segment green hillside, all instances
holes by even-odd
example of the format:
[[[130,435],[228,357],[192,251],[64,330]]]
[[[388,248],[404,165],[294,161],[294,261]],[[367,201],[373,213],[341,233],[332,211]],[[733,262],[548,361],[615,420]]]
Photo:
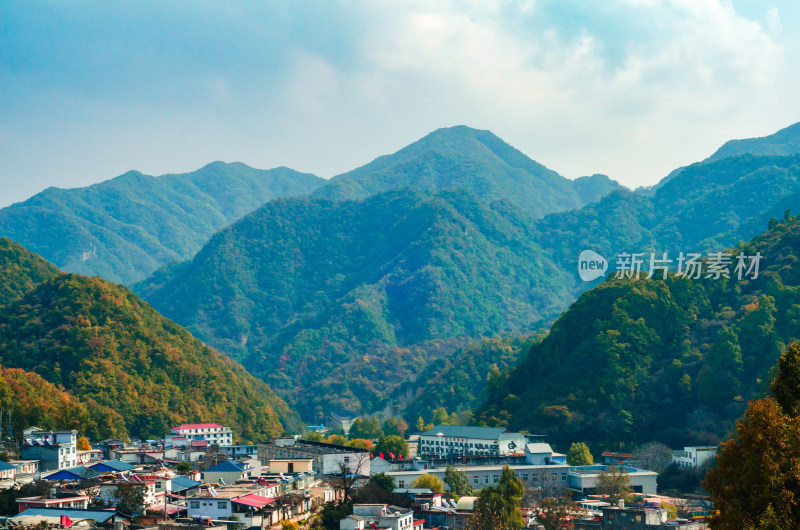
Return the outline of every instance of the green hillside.
[[[0,237],[0,308],[30,292],[39,284],[59,274],[59,270],[42,258],[28,251],[16,242],[4,237]]]
[[[400,414],[407,405],[416,413],[425,409],[412,403],[425,382],[456,349],[477,338],[533,332],[557,317],[580,292],[600,282],[583,283],[576,275],[579,251],[590,248],[611,259],[620,252],[689,252],[730,246],[757,233],[772,218],[798,202],[796,190],[800,190],[800,157],[760,157],[746,156],[694,165],[651,197],[620,189],[576,211],[550,214],[536,221],[508,202],[487,203],[466,192],[429,193],[405,190],[384,193],[359,201],[334,202],[318,199],[275,200],[217,235],[190,261],[161,270],[135,288],[162,313],[191,329],[199,337],[241,362],[310,418],[314,413],[339,407],[375,412],[395,403]],[[419,378],[423,366],[435,370]]]
[[[465,191],[431,193],[405,190],[380,194],[361,201],[334,202],[325,200],[294,199],[273,201],[213,237],[191,262],[161,272],[136,289],[161,312],[187,326],[199,337],[236,358],[309,417],[316,407],[340,406],[369,411],[381,410],[396,387],[415,380],[424,366],[450,353],[469,339],[499,333],[522,333],[536,329],[569,300],[567,272],[556,269],[535,244],[529,216],[500,202],[488,205]]]
[[[718,161],[725,158],[749,155],[756,156],[788,156],[800,154],[800,123],[797,123],[766,137],[727,141],[714,153],[702,162]],[[637,192],[651,197],[656,191],[678,176],[686,169],[693,166],[685,166],[676,169],[671,172],[654,186],[636,189]]]
[[[671,276],[666,280],[611,279],[582,295],[554,325],[545,340],[531,347],[524,361],[490,389],[490,398],[478,412],[476,421],[545,433],[559,443],[583,439],[607,447],[612,441],[643,442],[655,439],[672,445],[715,444],[724,438],[746,406],[746,402],[764,393],[773,366],[785,344],[800,339],[800,253],[800,220],[789,219],[732,251],[750,256],[761,253],[761,271],[757,279],[693,280]]]
[[[111,281],[129,283],[142,279],[167,262],[190,258],[213,233],[274,198],[306,194],[321,184],[323,179],[284,168],[257,170],[240,163],[227,164],[217,161],[191,173],[153,177],[132,171],[111,180],[85,188],[69,189],[50,188],[25,201],[0,209],[0,236],[11,238],[66,271],[89,275],[100,275]]]
[[[551,212],[571,210],[598,199],[621,185],[603,176],[597,175],[572,181],[534,161],[490,132],[461,126],[437,130],[393,154],[380,157],[366,165],[335,177],[314,192],[313,196],[341,200],[360,199],[390,190],[412,187],[433,191],[456,188],[470,191],[487,202],[503,199],[537,218]]]
[[[546,334],[539,333],[534,336],[485,338],[468,344],[439,361],[430,364],[425,370],[425,377],[419,379],[416,385],[404,385],[398,388],[393,399],[394,407],[406,417],[412,425],[419,417],[435,423],[432,418],[436,409],[443,406],[448,413],[459,413],[470,412],[478,407],[485,399],[485,392],[488,382],[492,382],[504,371],[516,366],[533,343],[542,339]]]
[[[58,274],[40,283],[23,296],[0,308],[0,365],[36,373],[50,383],[62,388],[79,402],[75,415],[79,416],[85,406],[91,420],[80,429],[96,438],[113,435],[162,436],[173,425],[190,421],[215,421],[233,426],[238,438],[251,441],[298,427],[296,415],[264,383],[251,376],[240,366],[204,345],[179,326],[163,317],[124,287],[112,284],[97,277],[89,278],[72,274]],[[16,260],[22,267],[6,265],[1,271],[8,277],[30,277],[23,264],[40,261],[34,255],[22,251]],[[48,386],[50,393],[61,399],[60,394]],[[29,378],[30,384],[37,384],[37,380]]]

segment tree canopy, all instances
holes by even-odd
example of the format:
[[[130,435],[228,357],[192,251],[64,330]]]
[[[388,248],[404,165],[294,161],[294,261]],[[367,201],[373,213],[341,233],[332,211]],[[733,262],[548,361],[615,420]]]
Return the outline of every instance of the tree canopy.
[[[571,466],[577,466],[592,465],[594,462],[593,457],[588,446],[582,442],[576,442],[571,445],[567,453],[567,463]]]
[[[412,482],[412,488],[426,488],[431,490],[435,492],[443,492],[443,481],[434,475],[427,473],[420,476]]]

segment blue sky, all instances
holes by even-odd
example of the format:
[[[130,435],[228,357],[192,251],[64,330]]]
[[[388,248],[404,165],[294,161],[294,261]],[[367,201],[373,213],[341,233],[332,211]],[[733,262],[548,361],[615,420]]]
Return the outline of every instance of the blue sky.
[[[676,167],[704,158],[727,139],[767,135],[799,120],[800,4],[791,1],[647,0],[494,2],[490,1],[353,1],[341,2],[71,1],[35,2],[3,0],[0,11],[0,206],[22,200],[49,186],[74,187],[102,181],[134,168],[149,174],[190,171],[215,160],[241,161],[261,169],[284,165],[328,178],[394,151],[440,127],[463,124],[492,131],[534,159],[571,178],[601,171],[631,187],[652,184]]]

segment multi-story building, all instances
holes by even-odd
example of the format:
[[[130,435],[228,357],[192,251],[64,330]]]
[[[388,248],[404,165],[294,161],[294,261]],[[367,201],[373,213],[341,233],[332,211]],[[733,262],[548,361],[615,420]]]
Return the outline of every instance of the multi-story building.
[[[40,429],[32,428],[26,430],[23,438],[22,459],[29,460],[40,460],[40,471],[60,470],[77,466],[77,430],[61,431],[45,431]]]
[[[413,512],[407,509],[383,504],[353,504],[353,514],[340,521],[340,530],[359,530],[375,528],[398,530],[411,530],[415,528],[422,529],[423,522],[419,520],[419,524],[415,526],[413,518]]]
[[[696,468],[701,467],[706,463],[716,457],[718,446],[692,446],[686,447],[682,450],[673,451],[672,462],[678,466],[684,468]]]
[[[523,452],[528,440],[525,435],[502,428],[438,425],[432,429],[421,434],[419,438],[418,454],[422,457],[427,456],[443,458],[466,456],[470,455],[485,456],[499,456]]]
[[[404,463],[400,468],[393,463],[389,466],[376,458],[375,472],[385,472],[395,478],[398,489],[411,488],[414,481],[424,474],[431,474],[443,480],[448,466],[451,466],[467,475],[471,485],[476,489],[497,485],[504,468],[508,466],[527,487],[540,489],[547,496],[561,495],[568,485],[569,466],[556,457],[548,443],[532,443],[525,445],[523,455],[514,458],[512,463],[497,463],[498,458],[492,456],[469,458],[469,465],[460,465],[452,462],[434,466],[430,462],[419,460]]]
[[[343,465],[347,466],[351,473],[367,476],[370,474],[370,453],[366,450],[357,448],[290,438],[277,438],[267,442],[259,443],[257,448],[258,460],[265,466],[270,460],[289,459],[313,459],[313,471],[318,475],[323,474],[334,475],[341,471]]]
[[[171,434],[166,437],[165,442],[171,446],[173,437],[186,439],[190,440],[195,439],[202,439],[208,441],[209,444],[216,444],[220,446],[229,445],[233,445],[233,437],[231,428],[214,423],[200,423],[198,424],[185,424],[171,428]]]
[[[307,499],[304,494],[295,496],[299,502],[290,506],[282,506],[282,500],[276,497],[275,485],[238,484],[210,489],[187,497],[187,513],[189,517],[208,519],[215,521],[227,519],[234,515],[248,527],[256,526],[264,528],[277,524],[282,518],[298,515],[310,510],[310,495]]]

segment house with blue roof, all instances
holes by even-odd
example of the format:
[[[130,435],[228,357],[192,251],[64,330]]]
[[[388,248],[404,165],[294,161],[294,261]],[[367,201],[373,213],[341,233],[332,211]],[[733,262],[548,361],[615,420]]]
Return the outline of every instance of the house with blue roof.
[[[74,481],[83,480],[100,477],[103,473],[98,471],[87,468],[83,466],[73,467],[74,468],[63,469],[42,477],[43,479],[50,480],[57,480]]]
[[[98,462],[88,467],[95,471],[108,473],[127,472],[137,468],[136,466],[119,460],[107,460],[109,461]]]
[[[197,481],[181,475],[173,476],[171,480],[170,492],[175,495],[179,495],[184,497],[196,494],[203,482]]]
[[[226,484],[228,485],[233,484],[238,480],[246,480],[252,478],[255,470],[252,466],[234,461],[228,460],[214,466],[206,470],[202,473],[202,477],[205,482],[211,483]]]
[[[130,520],[131,518],[114,510],[93,510],[58,508],[36,508],[32,507],[19,514],[8,518],[8,521],[20,526],[34,526],[44,523],[51,525],[60,526],[66,522],[62,517],[67,517],[70,526],[82,522],[101,523],[112,524],[118,521]]]

